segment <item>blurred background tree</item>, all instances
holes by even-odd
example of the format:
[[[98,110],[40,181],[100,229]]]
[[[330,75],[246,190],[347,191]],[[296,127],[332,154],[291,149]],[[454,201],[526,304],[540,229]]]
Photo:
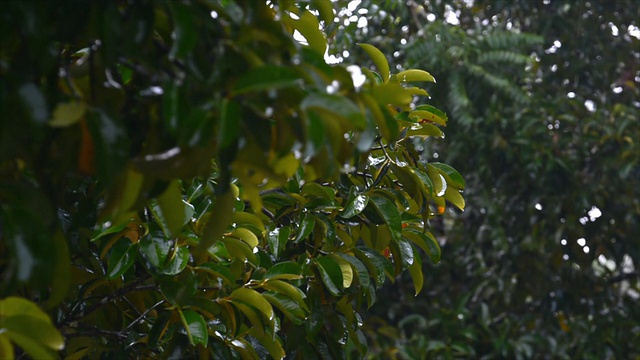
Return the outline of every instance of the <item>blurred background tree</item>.
[[[447,129],[447,142],[430,140],[423,143],[425,157],[442,159],[466,174],[468,206],[464,213],[451,211],[440,225],[444,229],[442,262],[436,266],[425,264],[427,292],[414,298],[406,278],[388,287],[372,310],[376,314],[366,319],[372,359],[381,356],[405,359],[472,357],[485,358],[637,358],[640,354],[640,287],[638,267],[640,260],[640,101],[640,48],[639,7],[635,1],[497,1],[379,1],[345,2],[340,23],[343,28],[332,45],[343,62],[356,61],[360,55],[341,52],[362,38],[392,54],[396,67],[428,68],[448,91],[432,91],[433,103],[442,104],[451,120]],[[405,44],[401,50],[391,48],[396,43]]]

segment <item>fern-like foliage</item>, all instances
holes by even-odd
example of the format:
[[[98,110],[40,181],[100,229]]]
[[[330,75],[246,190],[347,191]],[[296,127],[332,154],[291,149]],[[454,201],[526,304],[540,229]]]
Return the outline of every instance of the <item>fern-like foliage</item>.
[[[529,97],[524,90],[521,82],[525,67],[533,64],[534,60],[530,55],[532,49],[542,44],[543,39],[535,35],[494,28],[490,30],[478,29],[466,32],[457,27],[438,20],[429,24],[423,29],[422,36],[416,37],[406,46],[407,66],[414,68],[429,68],[438,79],[444,81],[448,86],[446,101],[449,113],[459,123],[467,126],[482,114],[482,109],[487,106],[488,99],[497,96],[505,97],[509,101],[524,105],[529,102]],[[474,94],[473,98],[468,94]]]

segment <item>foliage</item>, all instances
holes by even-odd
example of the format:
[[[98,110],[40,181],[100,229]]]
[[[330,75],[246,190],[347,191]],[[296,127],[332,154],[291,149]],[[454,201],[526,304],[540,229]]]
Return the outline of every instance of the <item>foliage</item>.
[[[447,201],[462,210],[464,181],[453,167],[419,157],[417,139],[440,138],[448,117],[429,104],[415,106],[414,99],[428,94],[413,84],[434,81],[426,70],[391,71],[385,55],[372,45],[360,44],[378,70],[362,69],[368,81],[358,89],[344,66],[328,66],[323,58],[327,44],[318,19],[329,28],[334,11],[324,1],[267,3],[258,1],[124,2],[9,2],[5,5],[1,22],[0,55],[2,117],[0,135],[2,266],[2,334],[3,356],[14,357],[8,339],[32,356],[62,348],[60,333],[66,342],[62,354],[71,359],[136,357],[199,358],[346,358],[367,353],[360,312],[374,303],[380,286],[408,270],[416,294],[423,288],[422,256],[438,263],[441,249],[430,229],[430,220],[445,211]],[[13,327],[15,316],[28,317],[20,331]],[[19,332],[37,322],[43,326],[35,332]],[[295,30],[305,37],[306,45],[293,40]],[[18,301],[29,316],[8,305]],[[51,314],[52,322],[35,303]],[[317,18],[305,6],[318,10]]]
[[[398,41],[405,39],[408,45],[399,51],[398,62],[410,67],[427,67],[447,90],[432,93],[434,103],[442,104],[452,120],[447,129],[447,142],[425,144],[424,155],[444,160],[465,173],[467,211],[461,214],[445,213],[442,221],[431,224],[444,230],[443,261],[437,266],[425,263],[425,282],[429,290],[414,299],[407,279],[386,288],[364,320],[372,358],[382,357],[408,359],[431,358],[637,358],[640,339],[639,314],[640,283],[638,279],[640,218],[638,179],[640,175],[639,87],[637,13],[634,1],[550,1],[470,1],[416,1],[374,9],[377,2],[365,1],[360,6],[369,12],[386,11],[390,22],[409,27],[387,31]],[[371,37],[379,26],[375,16],[367,25]],[[395,51],[381,45],[394,40],[375,42],[383,51]]]

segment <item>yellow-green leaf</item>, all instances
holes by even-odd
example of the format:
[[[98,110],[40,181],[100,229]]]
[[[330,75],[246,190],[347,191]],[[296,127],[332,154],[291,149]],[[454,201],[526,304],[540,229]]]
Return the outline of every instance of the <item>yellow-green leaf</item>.
[[[342,273],[343,287],[345,289],[350,287],[352,283],[353,279],[353,270],[350,264],[344,259],[340,257],[335,254],[330,254],[331,258],[339,265]]]
[[[415,295],[417,296],[423,288],[424,280],[422,269],[422,261],[420,257],[418,252],[414,249],[414,262],[408,268],[410,274],[413,282],[415,291]]]
[[[239,301],[246,304],[253,306],[257,309],[270,321],[274,321],[274,314],[273,309],[271,305],[261,294],[254,290],[242,287],[235,290],[231,293],[230,298],[234,301]]]
[[[64,103],[58,103],[53,113],[52,119],[50,120],[49,125],[53,127],[66,127],[71,125],[79,121],[84,115],[87,109],[87,105],[83,102],[79,101],[71,101]]]
[[[382,77],[385,82],[389,79],[390,75],[389,65],[387,60],[384,54],[378,49],[372,45],[368,44],[361,43],[357,44],[370,56],[376,67],[380,73]]]
[[[455,189],[454,187],[448,186],[444,194],[444,198],[451,203],[461,210],[464,211],[465,205],[465,201],[461,194],[459,190]]]
[[[300,289],[284,281],[278,280],[267,280],[262,287],[270,291],[274,291],[285,295],[295,301],[299,306],[308,311],[309,309],[303,299],[307,296]]]
[[[399,81],[404,82],[418,82],[422,81],[431,82],[436,82],[435,78],[428,72],[423,70],[417,69],[411,69],[400,72],[396,75]]]
[[[259,245],[259,241],[256,235],[251,231],[247,229],[243,228],[237,228],[232,231],[231,235],[238,238],[242,240],[246,243],[252,248],[254,248]]]

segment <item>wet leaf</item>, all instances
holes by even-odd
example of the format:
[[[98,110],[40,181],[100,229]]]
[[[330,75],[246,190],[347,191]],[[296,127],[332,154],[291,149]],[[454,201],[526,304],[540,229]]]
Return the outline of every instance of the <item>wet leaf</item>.
[[[202,345],[206,346],[208,341],[208,336],[207,327],[203,317],[198,313],[194,311],[190,310],[185,310],[180,312],[181,318],[182,323],[187,333],[189,341],[192,345]]]
[[[336,296],[340,295],[344,282],[343,277],[342,270],[338,263],[330,257],[325,256],[314,259],[320,273],[322,282],[325,286],[326,290],[333,295]]]
[[[284,279],[289,280],[300,279],[302,276],[302,267],[297,263],[291,261],[287,261],[276,264],[268,270],[264,278],[274,280],[279,279]]]

